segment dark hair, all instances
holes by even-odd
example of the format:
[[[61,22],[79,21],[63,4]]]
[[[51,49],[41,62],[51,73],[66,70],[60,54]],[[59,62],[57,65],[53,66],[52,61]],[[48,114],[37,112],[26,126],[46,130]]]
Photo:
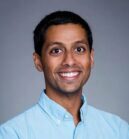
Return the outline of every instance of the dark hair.
[[[92,46],[93,41],[92,34],[91,30],[87,22],[78,15],[72,12],[66,11],[57,11],[55,12],[54,12],[48,15],[39,22],[39,23],[36,27],[34,31],[34,46],[35,52],[41,56],[41,53],[42,49],[45,39],[45,34],[48,28],[53,25],[57,25],[66,24],[70,23],[77,24],[81,25],[83,27],[87,34],[88,43],[89,43],[90,50],[91,52]]]

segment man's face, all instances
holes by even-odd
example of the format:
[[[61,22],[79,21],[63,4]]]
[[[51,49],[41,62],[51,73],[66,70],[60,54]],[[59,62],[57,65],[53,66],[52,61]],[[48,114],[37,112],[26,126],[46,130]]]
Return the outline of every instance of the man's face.
[[[65,24],[63,25],[54,25],[48,28],[47,32],[46,33],[44,46],[43,46],[41,59],[40,59],[42,67],[41,67],[44,73],[45,80],[46,84],[46,88],[49,92],[50,91],[68,94],[74,93],[81,92],[83,86],[88,79],[90,74],[91,68],[94,62],[93,59],[93,50],[90,52],[87,38],[85,30],[79,25],[77,24]]]

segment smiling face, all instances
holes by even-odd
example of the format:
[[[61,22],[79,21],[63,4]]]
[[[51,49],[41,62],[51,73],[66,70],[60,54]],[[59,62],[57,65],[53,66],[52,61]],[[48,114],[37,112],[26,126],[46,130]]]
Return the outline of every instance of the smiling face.
[[[76,24],[72,24],[70,23],[68,24],[58,25],[54,25],[48,28],[47,33],[46,31],[45,42],[42,51],[42,55],[40,58],[35,52],[34,57],[34,61],[36,66],[39,71],[43,70],[45,79],[46,87],[47,92],[69,94],[81,93],[83,85],[87,82],[88,79],[90,74],[91,68],[94,62],[93,57],[93,51],[92,49],[90,53],[86,32],[80,25]]]

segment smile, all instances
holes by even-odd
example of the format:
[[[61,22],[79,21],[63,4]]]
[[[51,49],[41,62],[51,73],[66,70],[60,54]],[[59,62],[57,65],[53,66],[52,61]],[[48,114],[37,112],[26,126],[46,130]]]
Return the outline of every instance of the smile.
[[[79,72],[62,72],[64,73],[60,73],[60,76],[68,78],[72,78],[78,76],[79,74]]]

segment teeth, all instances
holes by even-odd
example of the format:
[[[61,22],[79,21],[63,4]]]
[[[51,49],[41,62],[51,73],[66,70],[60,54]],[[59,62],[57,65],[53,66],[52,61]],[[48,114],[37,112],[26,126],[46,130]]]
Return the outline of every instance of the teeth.
[[[73,77],[79,74],[78,72],[68,72],[66,73],[61,73],[61,76],[66,77]]]

